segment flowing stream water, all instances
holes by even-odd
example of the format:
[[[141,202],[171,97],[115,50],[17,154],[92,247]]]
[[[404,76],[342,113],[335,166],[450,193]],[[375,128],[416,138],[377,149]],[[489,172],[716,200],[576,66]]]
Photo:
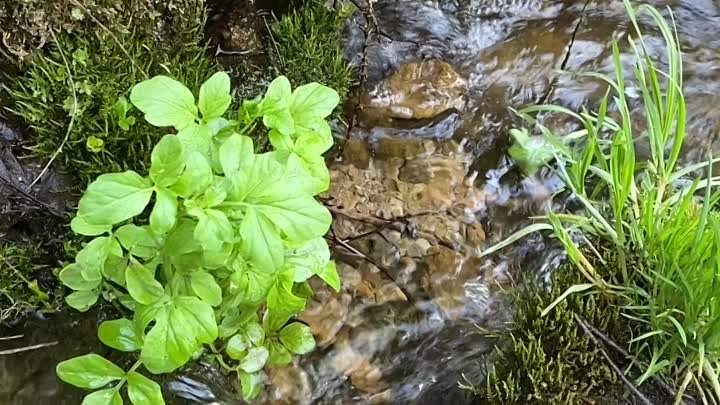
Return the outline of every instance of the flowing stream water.
[[[321,197],[336,217],[329,238],[344,285],[337,295],[315,284],[316,295],[300,318],[313,328],[319,348],[286,367],[265,370],[266,389],[257,404],[472,404],[472,397],[458,388],[458,380],[482,381],[486,360],[496,344],[496,336],[512,319],[508,293],[520,273],[536,275],[540,283],[565,257],[554,243],[536,234],[491,257],[480,258],[477,253],[529,223],[529,217],[563,207],[549,199],[563,185],[547,171],[526,179],[506,155],[509,129],[520,124],[511,109],[539,103],[557,103],[575,110],[594,107],[606,90],[598,81],[563,72],[612,72],[611,40],[625,41],[630,28],[622,1],[496,0],[378,0],[353,16],[345,33],[345,53],[367,79],[346,105],[347,125],[335,125],[337,145],[331,160],[332,188]],[[103,312],[84,314],[62,313],[43,320],[40,315],[0,330],[0,336],[21,335],[25,337],[0,342],[0,349],[52,342],[58,344],[29,352],[0,356],[0,405],[78,404],[83,393],[56,380],[53,366],[61,360],[90,351],[109,352],[93,337]],[[720,67],[720,8],[711,0],[653,1],[654,6],[672,8],[684,51],[685,94],[688,105],[688,137],[684,156],[691,162],[718,148]],[[196,364],[164,380],[169,404],[243,404],[234,381],[205,364]],[[664,66],[662,36],[642,18],[648,49]],[[629,48],[622,46],[624,68],[631,74]],[[557,128],[571,128],[572,124],[563,120],[552,123]],[[631,82],[627,94],[636,101],[639,97]]]

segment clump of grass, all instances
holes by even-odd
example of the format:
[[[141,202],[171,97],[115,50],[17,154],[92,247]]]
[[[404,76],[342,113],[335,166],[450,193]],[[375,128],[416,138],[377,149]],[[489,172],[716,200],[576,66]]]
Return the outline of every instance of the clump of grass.
[[[473,388],[482,403],[505,405],[525,404],[536,405],[573,404],[602,395],[617,382],[617,378],[604,359],[597,346],[581,329],[574,318],[576,314],[596,327],[612,331],[613,335],[620,336],[628,334],[618,311],[599,294],[587,297],[573,296],[559,304],[545,317],[540,312],[550,304],[558,291],[579,280],[575,273],[561,269],[554,274],[552,291],[546,290],[534,283],[530,283],[517,293],[514,301],[516,313],[512,327],[498,340],[507,343],[498,349],[484,386]]]
[[[695,388],[704,403],[720,402],[720,383],[718,379],[718,363],[720,357],[720,213],[717,209],[720,193],[713,191],[720,179],[711,177],[712,161],[680,169],[677,165],[684,139],[686,114],[682,85],[682,60],[677,33],[656,8],[642,5],[637,11],[625,0],[625,5],[636,35],[629,43],[635,55],[633,86],[639,89],[647,122],[645,134],[634,133],[626,91],[630,78],[624,77],[618,44],[612,45],[616,74],[613,78],[598,74],[588,74],[608,83],[612,98],[605,96],[596,113],[584,112],[579,114],[556,106],[536,106],[521,112],[526,115],[533,112],[564,112],[580,120],[584,129],[572,134],[572,138],[584,137],[583,144],[565,148],[571,135],[559,136],[540,126],[549,145],[553,145],[558,169],[568,188],[585,208],[585,215],[556,214],[548,217],[556,235],[563,243],[570,257],[587,280],[582,289],[593,285],[605,294],[620,297],[624,300],[623,315],[636,323],[638,331],[628,343],[632,353],[649,364],[647,369],[637,380],[638,385],[657,375],[673,380],[680,396],[690,387]],[[578,248],[568,232],[567,227],[584,230],[593,244],[610,246],[616,253],[617,271],[604,276]],[[655,22],[666,43],[667,72],[660,71],[647,49],[636,18],[639,12],[646,12]],[[651,153],[648,161],[640,161],[635,151],[635,142],[648,142]],[[688,178],[699,171],[708,173],[693,180]],[[608,117],[609,109],[616,113],[616,121]]]
[[[202,23],[186,36],[187,43],[169,49],[162,39],[155,39],[153,32],[109,32],[95,25],[81,33],[61,35],[47,46],[43,53],[37,56],[24,74],[5,87],[13,103],[9,109],[30,127],[34,136],[30,151],[35,156],[46,162],[62,143],[72,116],[75,115],[74,124],[58,161],[73,173],[78,175],[84,183],[99,174],[129,169],[142,170],[149,161],[151,148],[163,134],[148,125],[126,100],[130,88],[148,75],[165,74],[176,78],[197,91],[201,83],[217,70],[215,64],[205,56],[204,49],[200,46]],[[75,111],[73,92],[68,79],[72,75],[78,107]],[[69,66],[64,65],[63,54],[68,61]]]
[[[40,260],[45,253],[39,246],[26,244],[0,246],[0,324],[13,319],[25,312],[41,306],[52,308],[50,295],[39,284],[35,276],[42,268],[47,270],[47,266],[42,265]],[[57,294],[52,294],[54,298]]]
[[[277,46],[273,60],[280,74],[286,75],[292,83],[302,83],[319,82],[336,90],[342,101],[355,83],[353,70],[343,56],[341,41],[341,33],[348,18],[352,14],[353,6],[343,6],[337,9],[329,9],[322,2],[311,0],[292,10],[272,25],[271,49]]]

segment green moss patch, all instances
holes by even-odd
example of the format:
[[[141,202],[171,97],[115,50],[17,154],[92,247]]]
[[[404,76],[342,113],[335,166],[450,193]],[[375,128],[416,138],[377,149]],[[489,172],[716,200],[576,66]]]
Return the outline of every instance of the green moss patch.
[[[168,49],[185,44],[187,39],[194,36],[205,20],[204,0],[129,0],[5,0],[0,3],[0,25],[3,29],[3,39],[0,43],[0,52],[5,60],[18,64],[24,64],[31,61],[37,50],[52,42],[52,32],[71,34],[82,36],[97,29],[99,23],[113,32],[120,34],[132,31],[145,33],[151,36],[152,42],[162,43]]]
[[[511,343],[499,348],[484,387],[474,389],[481,399],[480,403],[543,405],[574,404],[606,394],[617,382],[617,377],[607,363],[596,344],[585,334],[574,318],[575,313],[590,324],[612,336],[625,336],[627,332],[619,309],[599,295],[571,295],[544,316],[540,315],[567,287],[578,282],[575,269],[568,266],[557,271],[558,276],[554,276],[552,292],[533,285],[528,286],[516,295],[516,316],[513,325],[499,341]]]
[[[55,307],[61,292],[54,289],[57,284],[52,281],[48,282],[51,278],[50,266],[44,264],[48,253],[38,245],[25,244],[15,245],[0,245],[0,324],[13,319],[24,312],[40,307],[51,308]]]
[[[67,141],[58,159],[69,171],[79,176],[84,184],[98,174],[129,169],[143,170],[149,161],[151,148],[163,134],[145,123],[140,114],[124,101],[133,85],[147,77],[158,74],[165,74],[185,83],[197,92],[201,83],[218,69],[205,55],[204,49],[200,46],[202,23],[195,14],[191,12],[190,20],[182,31],[183,43],[172,46],[173,40],[158,37],[155,25],[131,32],[108,31],[95,25],[82,32],[58,36],[58,43],[53,42],[37,57],[24,74],[5,87],[14,103],[10,110],[29,125],[34,136],[29,147],[33,155],[47,161],[62,143],[73,114],[74,122]],[[73,93],[63,55],[69,65],[77,101],[76,111]],[[125,20],[132,27],[132,16]],[[195,25],[191,31],[188,24]]]

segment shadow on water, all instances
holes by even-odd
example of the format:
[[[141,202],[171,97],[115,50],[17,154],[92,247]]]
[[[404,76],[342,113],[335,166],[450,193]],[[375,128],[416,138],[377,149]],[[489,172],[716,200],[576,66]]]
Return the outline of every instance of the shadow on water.
[[[506,155],[509,128],[519,123],[510,109],[548,101],[575,109],[596,103],[605,90],[598,82],[564,72],[612,71],[610,41],[626,37],[629,30],[622,1],[496,0],[381,0],[373,4],[373,13],[356,13],[345,32],[346,53],[368,79],[351,101],[354,108],[350,128],[336,132],[339,147],[331,165],[332,187],[322,198],[334,215],[332,247],[344,285],[336,295],[317,285],[316,296],[300,318],[312,327],[320,347],[286,368],[268,368],[265,377],[267,388],[256,404],[464,404],[473,402],[457,385],[465,373],[473,381],[482,380],[486,356],[495,346],[495,332],[505,328],[511,317],[507,294],[518,272],[530,272],[544,278],[565,256],[551,243],[536,235],[492,257],[479,259],[476,253],[530,222],[528,218],[548,211],[552,194],[562,185],[550,172],[525,179]],[[15,405],[35,403],[78,404],[79,392],[58,383],[52,369],[59,360],[100,347],[94,338],[97,315],[84,316],[59,315],[48,322],[32,320],[2,332],[26,334],[17,345],[58,339],[59,345],[32,352],[0,357],[0,403]],[[711,0],[654,1],[654,5],[672,8],[684,49],[686,99],[689,105],[687,160],[699,160],[709,149],[718,149],[720,65],[720,11]],[[195,365],[168,379],[163,388],[174,395],[169,404],[239,404],[236,382],[203,365]],[[663,64],[661,36],[646,25],[647,44]],[[630,69],[629,53],[622,54],[625,68]],[[367,36],[364,29],[376,25]]]

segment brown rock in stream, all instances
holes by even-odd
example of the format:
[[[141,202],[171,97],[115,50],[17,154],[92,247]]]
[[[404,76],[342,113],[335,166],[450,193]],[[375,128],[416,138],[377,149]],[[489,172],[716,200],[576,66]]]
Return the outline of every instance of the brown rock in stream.
[[[437,60],[428,60],[408,63],[401,66],[389,77],[364,94],[360,96],[358,109],[361,123],[365,125],[380,124],[387,124],[397,120],[413,120],[433,118],[448,110],[463,110],[466,102],[467,81],[463,78],[447,63]]]

